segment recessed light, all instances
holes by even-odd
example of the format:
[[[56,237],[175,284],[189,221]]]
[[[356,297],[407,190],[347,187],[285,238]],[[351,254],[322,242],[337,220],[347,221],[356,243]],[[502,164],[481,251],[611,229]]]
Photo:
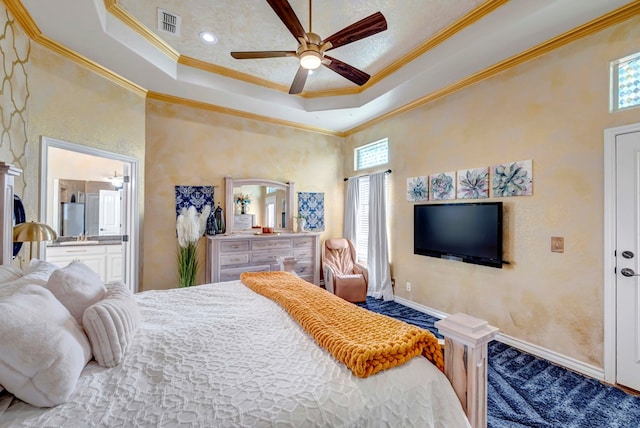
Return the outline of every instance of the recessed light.
[[[208,31],[204,31],[199,33],[199,37],[202,42],[208,44],[212,45],[217,43],[218,39],[217,38],[214,34]]]

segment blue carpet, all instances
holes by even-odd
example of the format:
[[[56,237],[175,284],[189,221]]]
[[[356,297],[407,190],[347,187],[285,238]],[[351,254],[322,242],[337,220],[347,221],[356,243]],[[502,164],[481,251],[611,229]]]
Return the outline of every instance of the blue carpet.
[[[518,428],[525,427],[548,428],[640,428],[640,397],[630,395],[617,388],[604,385],[598,381],[570,371],[496,341],[489,343],[488,390],[488,428]],[[386,302],[369,298],[367,302],[358,305],[373,311],[384,314],[430,330],[438,336],[434,324],[438,319],[395,302]]]

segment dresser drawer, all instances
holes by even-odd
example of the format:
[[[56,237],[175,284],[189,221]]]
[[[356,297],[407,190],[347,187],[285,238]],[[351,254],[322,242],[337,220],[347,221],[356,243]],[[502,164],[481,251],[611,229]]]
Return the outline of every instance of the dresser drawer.
[[[305,259],[312,259],[314,254],[314,252],[312,248],[297,248],[293,250],[293,255],[296,259],[300,260]]]
[[[221,266],[229,266],[245,264],[249,264],[249,253],[232,253],[228,254],[220,254],[220,262]]]
[[[276,264],[281,257],[287,257],[291,256],[291,252],[288,250],[277,250],[275,251],[268,251],[252,252],[251,257],[251,263],[256,264],[269,263]]]
[[[291,243],[290,239],[258,239],[251,242],[251,250],[265,250],[282,249],[286,249],[291,248]]]
[[[299,274],[299,278],[300,278],[308,282],[313,284],[314,282],[314,275],[312,274],[310,275],[306,275],[300,276]]]
[[[301,277],[310,275],[313,276],[313,262],[311,261],[298,261],[295,268],[295,273],[299,276]]]
[[[255,234],[251,232],[243,232],[238,234],[228,235],[217,235],[207,237],[207,259],[205,277],[207,282],[216,282],[238,280],[242,272],[278,271],[282,269],[281,263],[284,258],[291,257],[296,259],[297,265],[294,272],[300,277],[316,285],[320,285],[320,267],[319,234],[315,233],[296,234],[285,232],[270,234]]]
[[[308,237],[305,237],[301,238],[294,238],[293,241],[293,247],[296,248],[313,248],[314,244],[314,239],[316,238]]]
[[[271,270],[270,265],[265,265],[248,266],[241,268],[225,269],[220,270],[220,282],[238,280],[243,272],[267,272]]]
[[[249,241],[245,240],[240,241],[225,241],[220,243],[221,251],[223,253],[227,252],[231,252],[248,251],[249,249]]]

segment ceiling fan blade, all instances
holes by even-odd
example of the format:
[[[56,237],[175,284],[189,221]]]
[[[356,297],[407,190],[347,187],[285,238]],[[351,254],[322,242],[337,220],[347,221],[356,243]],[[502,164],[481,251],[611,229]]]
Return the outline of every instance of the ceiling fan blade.
[[[387,29],[387,24],[386,20],[381,12],[377,12],[355,23],[348,26],[334,34],[323,40],[323,43],[330,42],[332,46],[326,49],[327,50],[333,49],[362,39],[378,33]]]
[[[296,56],[296,51],[250,51],[248,52],[231,52],[231,56],[236,59],[252,59],[271,58]]]
[[[305,31],[299,20],[287,0],[267,0],[267,2],[278,16],[297,41],[301,37],[307,40],[307,36]]]
[[[330,60],[331,62],[327,64],[323,63],[326,67],[337,73],[354,83],[360,86],[364,85],[369,79],[370,75],[350,65],[329,56],[325,54],[325,58]]]
[[[309,71],[300,65],[296,74],[289,91],[289,94],[296,94],[301,93],[303,89],[307,79]]]

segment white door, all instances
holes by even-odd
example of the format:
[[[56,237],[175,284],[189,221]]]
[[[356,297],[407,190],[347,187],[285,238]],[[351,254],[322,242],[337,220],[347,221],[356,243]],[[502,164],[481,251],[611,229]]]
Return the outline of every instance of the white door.
[[[638,192],[640,192],[640,132],[632,132],[616,136],[616,226],[616,356],[616,382],[640,391],[640,276],[640,244],[640,198]]]
[[[121,192],[117,190],[99,190],[99,235],[121,235]]]
[[[268,196],[265,201],[266,221],[266,226],[271,227],[276,227],[276,196]]]

